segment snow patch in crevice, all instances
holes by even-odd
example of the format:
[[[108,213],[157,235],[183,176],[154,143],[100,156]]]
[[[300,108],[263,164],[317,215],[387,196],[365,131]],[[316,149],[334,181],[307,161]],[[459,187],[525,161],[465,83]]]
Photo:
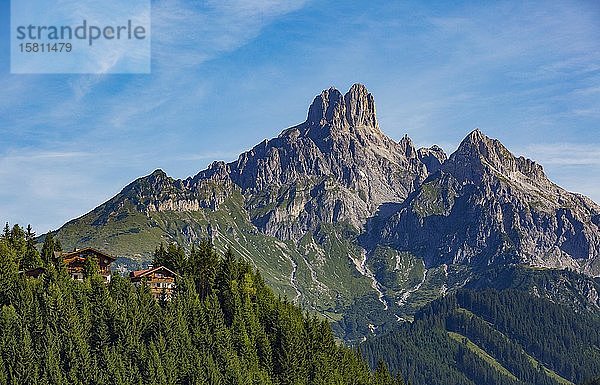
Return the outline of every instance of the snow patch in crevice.
[[[394,269],[394,271],[399,271],[401,266],[400,267],[401,259],[401,255],[397,254],[399,255],[396,255],[396,261]]]
[[[440,295],[444,296],[447,293],[448,289],[447,285],[444,283],[440,288],[440,292],[439,290]]]

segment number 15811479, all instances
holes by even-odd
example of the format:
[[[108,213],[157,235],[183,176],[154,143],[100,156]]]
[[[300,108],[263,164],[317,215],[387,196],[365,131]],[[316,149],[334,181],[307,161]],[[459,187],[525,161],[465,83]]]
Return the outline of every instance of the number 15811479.
[[[19,43],[20,52],[27,53],[54,53],[71,52],[73,47],[71,43]]]

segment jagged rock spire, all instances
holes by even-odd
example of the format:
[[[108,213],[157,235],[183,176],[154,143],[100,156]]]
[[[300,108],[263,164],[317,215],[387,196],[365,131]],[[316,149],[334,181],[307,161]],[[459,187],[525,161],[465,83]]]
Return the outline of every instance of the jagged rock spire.
[[[345,105],[343,96],[336,88],[332,87],[330,89],[322,91],[320,95],[316,96],[309,109],[307,123],[311,126],[323,126],[328,125],[339,127],[343,127],[345,122]]]
[[[309,109],[308,115],[306,123],[309,127],[319,126],[320,127],[329,126],[333,128],[338,128],[359,127],[364,126],[378,129],[378,123],[376,117],[375,103],[372,94],[368,92],[365,86],[361,84],[354,84],[346,94],[342,95],[340,91],[333,87],[324,91],[315,98]]]
[[[357,84],[352,85],[349,91],[345,94],[344,98],[346,105],[346,118],[350,126],[355,127],[364,126],[378,128],[378,123],[376,117],[376,112],[374,98],[364,85],[356,83]]]
[[[399,142],[400,147],[402,154],[408,158],[412,158],[416,156],[417,151],[412,141],[408,135],[409,134],[405,134],[401,140]]]

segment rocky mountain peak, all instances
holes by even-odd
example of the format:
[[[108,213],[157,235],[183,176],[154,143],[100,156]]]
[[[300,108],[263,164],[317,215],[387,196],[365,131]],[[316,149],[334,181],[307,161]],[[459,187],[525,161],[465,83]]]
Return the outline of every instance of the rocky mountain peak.
[[[426,167],[428,172],[428,174],[432,174],[441,168],[442,164],[447,160],[447,156],[443,149],[436,145],[431,146],[433,147],[427,148],[421,148],[417,150],[417,156]]]
[[[472,142],[478,142],[488,140],[490,139],[479,129],[481,128],[476,128],[470,132],[465,139],[466,140]]]
[[[507,151],[500,141],[488,137],[478,128],[469,133],[463,140],[456,152],[458,154],[471,157],[482,157],[488,160],[493,160],[491,155],[506,152]]]
[[[158,179],[161,178],[165,178],[169,176],[161,169],[156,169],[148,176],[151,177]]]
[[[549,183],[544,173],[542,166],[529,159],[522,157],[515,157],[499,140],[490,138],[483,133],[480,129],[475,129],[462,141],[458,148],[451,156],[448,162],[443,166],[446,170],[451,172],[460,180],[480,180],[484,175],[492,173],[510,179],[527,179],[537,184],[545,184]]]
[[[373,95],[369,92],[365,86],[357,83],[351,86],[350,90],[345,94],[344,98],[346,106],[346,119],[351,127],[359,127],[364,126],[369,127],[378,128],[378,124],[376,116],[375,104]]]
[[[309,127],[323,127],[328,125],[334,127],[341,128],[347,125],[347,122],[345,118],[345,108],[344,97],[338,89],[331,87],[330,89],[321,91],[321,94],[317,95],[309,108],[308,116],[306,122]]]
[[[597,259],[600,251],[600,238],[595,220],[600,208],[589,199],[569,192],[552,183],[545,175],[541,166],[529,159],[514,156],[500,141],[490,138],[477,129],[471,132],[461,143],[456,151],[442,164],[439,172],[430,175],[406,201],[381,233],[401,250],[413,252],[423,257],[427,264],[434,266],[444,263],[465,263],[475,267],[501,263],[517,263],[554,268],[569,268],[598,275]],[[433,171],[437,162],[430,155],[434,156],[437,150],[418,150],[424,162],[431,165]]]
[[[146,177],[142,177],[137,180],[140,186],[144,186],[148,190],[162,190],[165,186],[170,185],[174,180],[166,174],[162,169],[157,169]],[[131,184],[132,186],[135,182]]]
[[[376,117],[375,104],[373,96],[363,84],[354,84],[344,96],[340,91],[333,87],[323,91],[318,95],[315,98],[309,109],[307,120],[305,124],[309,130],[314,127],[324,128],[325,127],[341,129],[353,127],[369,127],[378,129],[378,125]]]

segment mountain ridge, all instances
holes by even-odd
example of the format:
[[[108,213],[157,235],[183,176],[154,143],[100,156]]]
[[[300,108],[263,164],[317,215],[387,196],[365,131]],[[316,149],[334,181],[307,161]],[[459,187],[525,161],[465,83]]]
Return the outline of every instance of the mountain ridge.
[[[471,258],[485,257],[481,262],[489,264],[495,262],[490,258],[505,257],[504,263],[524,263],[542,267],[571,268],[595,276],[599,275],[598,260],[600,253],[600,231],[594,219],[600,212],[600,207],[588,198],[566,191],[550,181],[546,176],[541,165],[523,157],[515,157],[497,140],[488,138],[477,128],[467,136],[436,174],[429,176],[391,220],[392,228],[382,229],[383,233],[388,234],[387,240],[393,244],[397,241],[402,247],[420,254],[434,266],[434,256],[449,254],[454,258],[444,260],[443,263],[471,262]],[[459,234],[457,239],[448,240],[438,236],[440,229],[443,234]],[[422,239],[420,251],[414,243],[415,238]]]
[[[285,130],[276,138],[264,141],[244,152],[233,162],[214,162],[206,169],[180,182],[173,181],[174,185],[185,196],[197,192],[205,181],[217,181],[228,186],[235,184],[243,194],[252,193],[311,182],[306,177],[315,179],[331,177],[335,183],[358,192],[355,196],[346,191],[346,199],[352,200],[352,205],[345,205],[344,199],[332,202],[327,195],[327,186],[319,181],[310,193],[318,199],[304,199],[303,206],[321,204],[329,207],[324,211],[334,213],[328,216],[315,208],[311,216],[321,221],[350,221],[353,226],[358,227],[384,202],[398,202],[404,199],[413,188],[432,171],[438,168],[446,156],[441,148],[417,150],[407,135],[400,142],[395,142],[380,131],[376,116],[373,96],[363,86],[355,83],[344,96],[335,87],[324,91],[316,97],[311,105],[305,122]],[[252,217],[253,223],[267,233],[281,238],[297,240],[303,235],[302,231],[315,230],[316,224],[309,218],[301,218],[303,227],[299,233],[292,235],[274,227],[281,227],[275,217],[290,214],[283,212],[269,212],[269,217],[257,214]],[[170,201],[151,205],[149,210],[196,210],[206,207],[206,202],[199,198],[199,205],[182,198],[179,203]],[[362,169],[375,162],[384,170],[373,178],[366,178]],[[274,204],[273,200],[259,200],[250,204],[251,211],[260,211],[261,207]],[[219,204],[218,196],[213,196],[209,206],[213,209]],[[407,173],[405,177],[393,177],[399,169]],[[154,173],[148,176],[151,184]],[[360,194],[365,196],[361,199],[357,199]]]
[[[148,257],[160,242],[176,242],[187,247],[203,238],[211,238],[219,249],[232,248],[258,268],[275,290],[336,322],[338,334],[349,341],[385,330],[385,326],[409,318],[421,306],[467,283],[490,268],[505,265],[527,265],[544,268],[568,268],[592,276],[600,276],[600,207],[588,198],[565,191],[546,178],[542,166],[528,159],[512,155],[500,141],[486,137],[479,129],[472,131],[450,157],[438,146],[417,149],[407,134],[398,141],[388,138],[379,127],[373,95],[363,85],[355,84],[344,94],[333,87],[314,97],[304,122],[284,130],[275,138],[262,141],[230,162],[216,161],[187,179],[173,179],[160,169],[131,183],[114,197],[83,216],[69,222],[54,233],[66,247],[98,246],[118,255]]]

